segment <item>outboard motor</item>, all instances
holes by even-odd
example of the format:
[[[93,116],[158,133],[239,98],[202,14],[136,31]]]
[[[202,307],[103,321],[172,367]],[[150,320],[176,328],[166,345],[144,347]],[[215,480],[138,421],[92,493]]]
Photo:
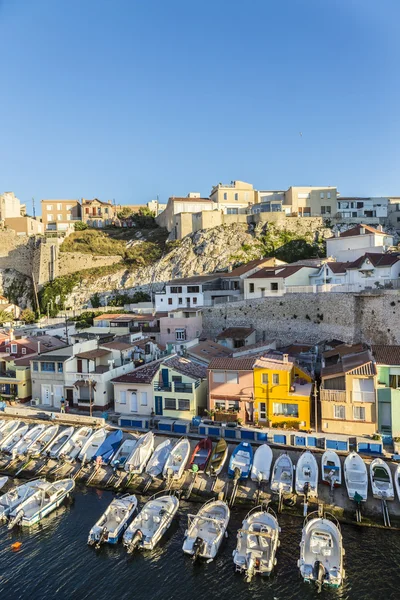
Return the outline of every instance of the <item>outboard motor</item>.
[[[138,529],[133,536],[128,548],[128,553],[131,554],[140,544],[143,538],[143,534],[140,529]]]
[[[200,554],[204,546],[204,542],[202,538],[201,537],[197,537],[193,545],[193,553],[192,558],[193,562],[195,562]]]
[[[100,533],[99,537],[95,545],[95,548],[98,549],[102,546],[100,545],[105,542],[108,538],[108,531],[106,527],[103,527],[103,528]]]
[[[308,482],[306,482],[303,489],[304,496],[305,496],[307,502],[307,500],[310,488],[310,483]]]
[[[250,583],[254,574],[255,568],[255,561],[254,557],[251,556],[249,559],[247,567],[246,576],[246,582],[249,583]]]
[[[320,593],[324,582],[326,570],[322,563],[319,561],[315,561],[313,569],[313,576],[315,580],[317,588],[318,588],[318,593]]]

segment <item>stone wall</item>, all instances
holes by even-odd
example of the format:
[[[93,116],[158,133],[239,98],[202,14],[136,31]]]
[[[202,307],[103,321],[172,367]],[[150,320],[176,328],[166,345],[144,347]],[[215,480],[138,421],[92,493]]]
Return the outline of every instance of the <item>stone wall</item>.
[[[75,252],[58,252],[58,276],[66,275],[72,273],[95,267],[106,266],[121,262],[121,256],[117,255],[107,256],[98,256],[90,254]]]
[[[237,302],[203,310],[203,333],[213,338],[224,328],[235,326],[253,326],[257,331],[257,340],[275,340],[282,345],[294,342],[316,343],[324,339],[337,338],[349,343],[361,341],[379,344],[400,344],[400,294],[395,291],[363,294],[328,293],[312,294],[291,294],[281,297]]]
[[[32,270],[33,258],[36,248],[37,241],[34,237],[22,236],[17,236],[14,231],[0,230],[0,269],[13,269],[25,275],[32,276]]]

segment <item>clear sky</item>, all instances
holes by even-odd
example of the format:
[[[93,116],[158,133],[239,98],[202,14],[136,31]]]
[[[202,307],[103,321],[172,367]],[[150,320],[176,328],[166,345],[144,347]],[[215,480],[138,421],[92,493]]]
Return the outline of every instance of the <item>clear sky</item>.
[[[115,199],[117,203],[143,203],[159,195],[161,201],[193,191],[208,195],[213,184],[239,179],[253,183],[257,189],[285,189],[291,185],[336,185],[342,195],[400,195],[400,113],[399,108],[400,86],[400,0],[0,0],[0,191],[14,191],[31,208],[31,196],[39,206],[40,198],[86,198]]]

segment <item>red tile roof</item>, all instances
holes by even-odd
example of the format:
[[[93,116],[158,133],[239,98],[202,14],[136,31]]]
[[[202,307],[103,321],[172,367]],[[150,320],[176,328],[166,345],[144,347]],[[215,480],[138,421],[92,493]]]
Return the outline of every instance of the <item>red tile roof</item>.
[[[222,345],[207,339],[202,341],[195,345],[187,348],[187,355],[193,355],[197,358],[204,361],[204,362],[208,362],[214,358],[221,357],[232,356],[232,350]]]
[[[249,358],[215,358],[208,364],[208,369],[213,370],[219,370],[242,371],[252,371],[255,363],[257,359],[257,356]]]
[[[397,263],[400,259],[397,254],[368,253],[360,257],[348,265],[347,269],[356,269],[361,267],[367,259],[369,260],[374,267],[382,267],[391,266]]]
[[[238,339],[243,340],[250,336],[255,330],[254,328],[240,327],[231,327],[224,330],[217,335],[217,339]]]
[[[374,233],[372,234],[388,235],[383,231],[381,231],[365,224],[358,224],[358,225],[339,234],[341,238],[346,237],[364,235],[361,233],[361,229],[364,229],[364,234],[369,234]]]
[[[189,359],[178,356],[172,356],[171,358],[164,360],[163,365],[179,372],[192,378],[197,379],[205,379],[207,375],[207,371],[206,367]]]
[[[156,361],[158,362],[153,362],[138,368],[131,372],[120,376],[111,380],[114,383],[135,383],[150,384],[159,371],[161,365],[161,361]]]
[[[323,353],[323,357],[326,358],[337,356],[337,355],[341,357],[347,354],[352,354],[360,352],[366,349],[365,344],[361,343],[357,344],[342,344],[338,345],[333,349],[327,351]]]
[[[225,278],[232,277],[238,277],[257,267],[265,265],[266,267],[269,265],[274,268],[276,264],[276,259],[272,257],[268,257],[270,258],[266,258],[256,259],[251,261],[236,268],[229,272],[221,273],[220,276]]]
[[[247,279],[260,278],[281,278],[283,279],[292,275],[300,270],[305,267],[301,265],[294,266],[289,265],[287,266],[273,268],[269,268],[261,269],[252,275]]]
[[[400,346],[384,345],[373,345],[371,349],[372,349],[372,353],[378,365],[400,366]]]

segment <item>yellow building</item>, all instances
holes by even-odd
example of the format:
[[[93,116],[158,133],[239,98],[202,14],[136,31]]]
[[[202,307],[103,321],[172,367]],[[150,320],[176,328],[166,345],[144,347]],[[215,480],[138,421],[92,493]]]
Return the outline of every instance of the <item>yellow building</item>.
[[[211,200],[220,207],[227,205],[234,207],[240,207],[238,206],[247,207],[255,203],[257,196],[252,184],[237,180],[235,180],[228,184],[224,184],[220,183],[212,188],[210,195],[210,200]]]
[[[257,359],[254,368],[254,400],[255,418],[260,424],[279,425],[298,428],[309,429],[310,423],[312,380],[310,375],[289,358],[286,353],[281,356],[269,355]]]
[[[9,359],[11,360],[0,360],[0,398],[9,400],[18,398],[20,401],[25,402],[31,398],[31,375],[29,363],[27,364],[19,364],[27,361],[15,360]]]

